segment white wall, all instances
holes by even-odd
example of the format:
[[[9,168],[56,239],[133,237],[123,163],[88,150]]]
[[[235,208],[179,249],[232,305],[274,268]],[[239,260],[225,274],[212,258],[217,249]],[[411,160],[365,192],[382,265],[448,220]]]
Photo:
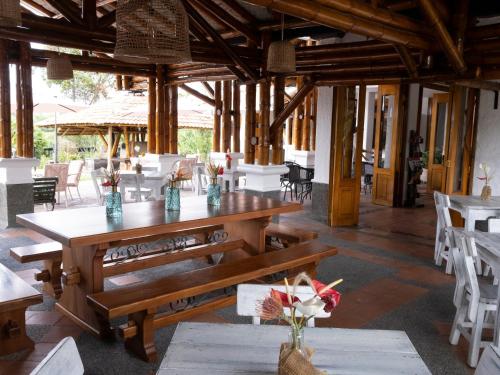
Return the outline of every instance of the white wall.
[[[473,195],[479,195],[484,183],[476,178],[483,175],[479,167],[480,163],[485,162],[491,166],[494,177],[491,183],[493,195],[500,195],[500,109],[494,109],[494,93],[490,91],[481,90],[478,118],[478,128],[474,169],[471,178],[473,178]]]
[[[315,164],[315,173],[314,182],[329,184],[330,152],[332,120],[333,92],[333,87],[318,87],[318,94],[317,118],[316,131],[316,141]]]

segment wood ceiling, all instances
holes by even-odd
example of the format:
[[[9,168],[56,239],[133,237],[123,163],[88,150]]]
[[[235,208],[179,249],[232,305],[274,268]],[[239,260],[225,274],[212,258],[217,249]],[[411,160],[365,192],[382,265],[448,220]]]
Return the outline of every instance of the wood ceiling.
[[[481,0],[249,0],[182,0],[189,15],[193,63],[168,66],[166,79],[172,83],[180,83],[221,79],[238,79],[243,82],[258,81],[265,74],[265,45],[280,38],[281,14],[285,14],[285,38],[293,40],[297,45],[297,75],[308,75],[318,84],[338,84],[377,83],[395,81],[422,82],[443,82],[462,81],[475,86],[487,85],[486,81],[500,78],[500,16],[500,1]],[[136,76],[155,75],[155,68],[149,65],[125,63],[114,59],[112,54],[116,37],[115,20],[116,0],[21,0],[23,26],[16,28],[0,27],[0,38],[18,41],[29,41],[81,50],[81,55],[70,55],[75,69],[106,72]],[[359,35],[358,41],[343,43],[304,46],[300,39],[309,37],[318,40],[343,36],[347,33]],[[33,65],[43,66],[53,52],[33,49]],[[17,59],[14,51],[11,59]]]

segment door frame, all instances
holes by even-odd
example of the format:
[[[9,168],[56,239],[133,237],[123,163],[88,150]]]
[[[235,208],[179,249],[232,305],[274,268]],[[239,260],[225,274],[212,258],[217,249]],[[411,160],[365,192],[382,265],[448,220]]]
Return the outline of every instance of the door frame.
[[[448,154],[450,127],[451,122],[450,121],[451,113],[450,108],[452,107],[449,93],[434,93],[432,96],[432,102],[431,117],[428,150],[428,163],[427,170],[428,168],[427,191],[432,192],[435,190],[432,184],[434,171],[441,171],[441,181],[439,191],[444,193],[446,178],[446,158]],[[438,105],[445,102],[447,106],[446,111],[446,119],[444,133],[443,161],[442,161],[441,165],[433,163],[435,155],[435,145],[436,131],[438,116]]]

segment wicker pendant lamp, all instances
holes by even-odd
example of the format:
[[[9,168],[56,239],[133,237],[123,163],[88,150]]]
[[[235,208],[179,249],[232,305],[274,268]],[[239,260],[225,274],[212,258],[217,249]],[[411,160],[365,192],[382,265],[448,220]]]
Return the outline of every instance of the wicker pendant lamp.
[[[0,0],[0,25],[6,27],[12,27],[21,26],[21,9],[19,0]]]
[[[66,80],[73,79],[73,69],[72,64],[69,57],[61,55],[57,55],[48,59],[46,68],[47,70],[47,79],[52,80]]]
[[[115,57],[121,60],[129,62],[139,62],[159,64],[165,64],[191,62],[191,56],[189,38],[189,26],[187,14],[180,0],[120,0],[117,2],[116,19],[117,37],[115,51]]]
[[[282,20],[281,18],[282,28],[281,41],[277,41],[273,42],[269,45],[268,51],[267,64],[267,71],[277,73],[291,73],[296,71],[296,62],[295,47],[288,41],[284,41],[284,16],[282,13]]]

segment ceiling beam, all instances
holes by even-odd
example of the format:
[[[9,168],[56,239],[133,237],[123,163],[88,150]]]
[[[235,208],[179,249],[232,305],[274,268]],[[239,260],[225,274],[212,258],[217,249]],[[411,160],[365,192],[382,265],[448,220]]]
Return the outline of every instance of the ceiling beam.
[[[400,56],[401,60],[407,69],[410,77],[413,78],[417,78],[418,76],[418,68],[412,55],[407,47],[403,45],[395,44],[394,47]]]
[[[84,25],[90,29],[90,30],[94,30],[96,28],[97,20],[97,13],[96,0],[82,0],[81,5],[82,3],[81,10],[81,18],[83,19]]]
[[[114,10],[101,17],[97,20],[97,28],[107,28],[114,24],[116,21],[116,10]]]
[[[255,25],[260,21],[254,16],[245,8],[236,1],[234,0],[222,0],[220,1],[246,21],[246,23],[250,24]]]
[[[215,106],[215,100],[201,93],[195,89],[185,84],[180,84],[182,85],[177,86],[182,89],[188,93],[192,95],[210,105]]]
[[[46,2],[62,14],[67,20],[71,22],[79,25],[83,25],[82,19],[80,15],[80,8],[76,4],[71,1],[61,0],[45,0]]]
[[[205,81],[201,83],[203,84],[203,85],[207,91],[209,93],[210,97],[215,98],[215,92],[214,90],[208,82]]]
[[[31,12],[36,14],[37,15],[42,14],[42,15],[47,17],[51,17],[55,16],[55,14],[44,7],[37,3],[32,0],[21,0],[21,6],[22,6],[27,9]]]

